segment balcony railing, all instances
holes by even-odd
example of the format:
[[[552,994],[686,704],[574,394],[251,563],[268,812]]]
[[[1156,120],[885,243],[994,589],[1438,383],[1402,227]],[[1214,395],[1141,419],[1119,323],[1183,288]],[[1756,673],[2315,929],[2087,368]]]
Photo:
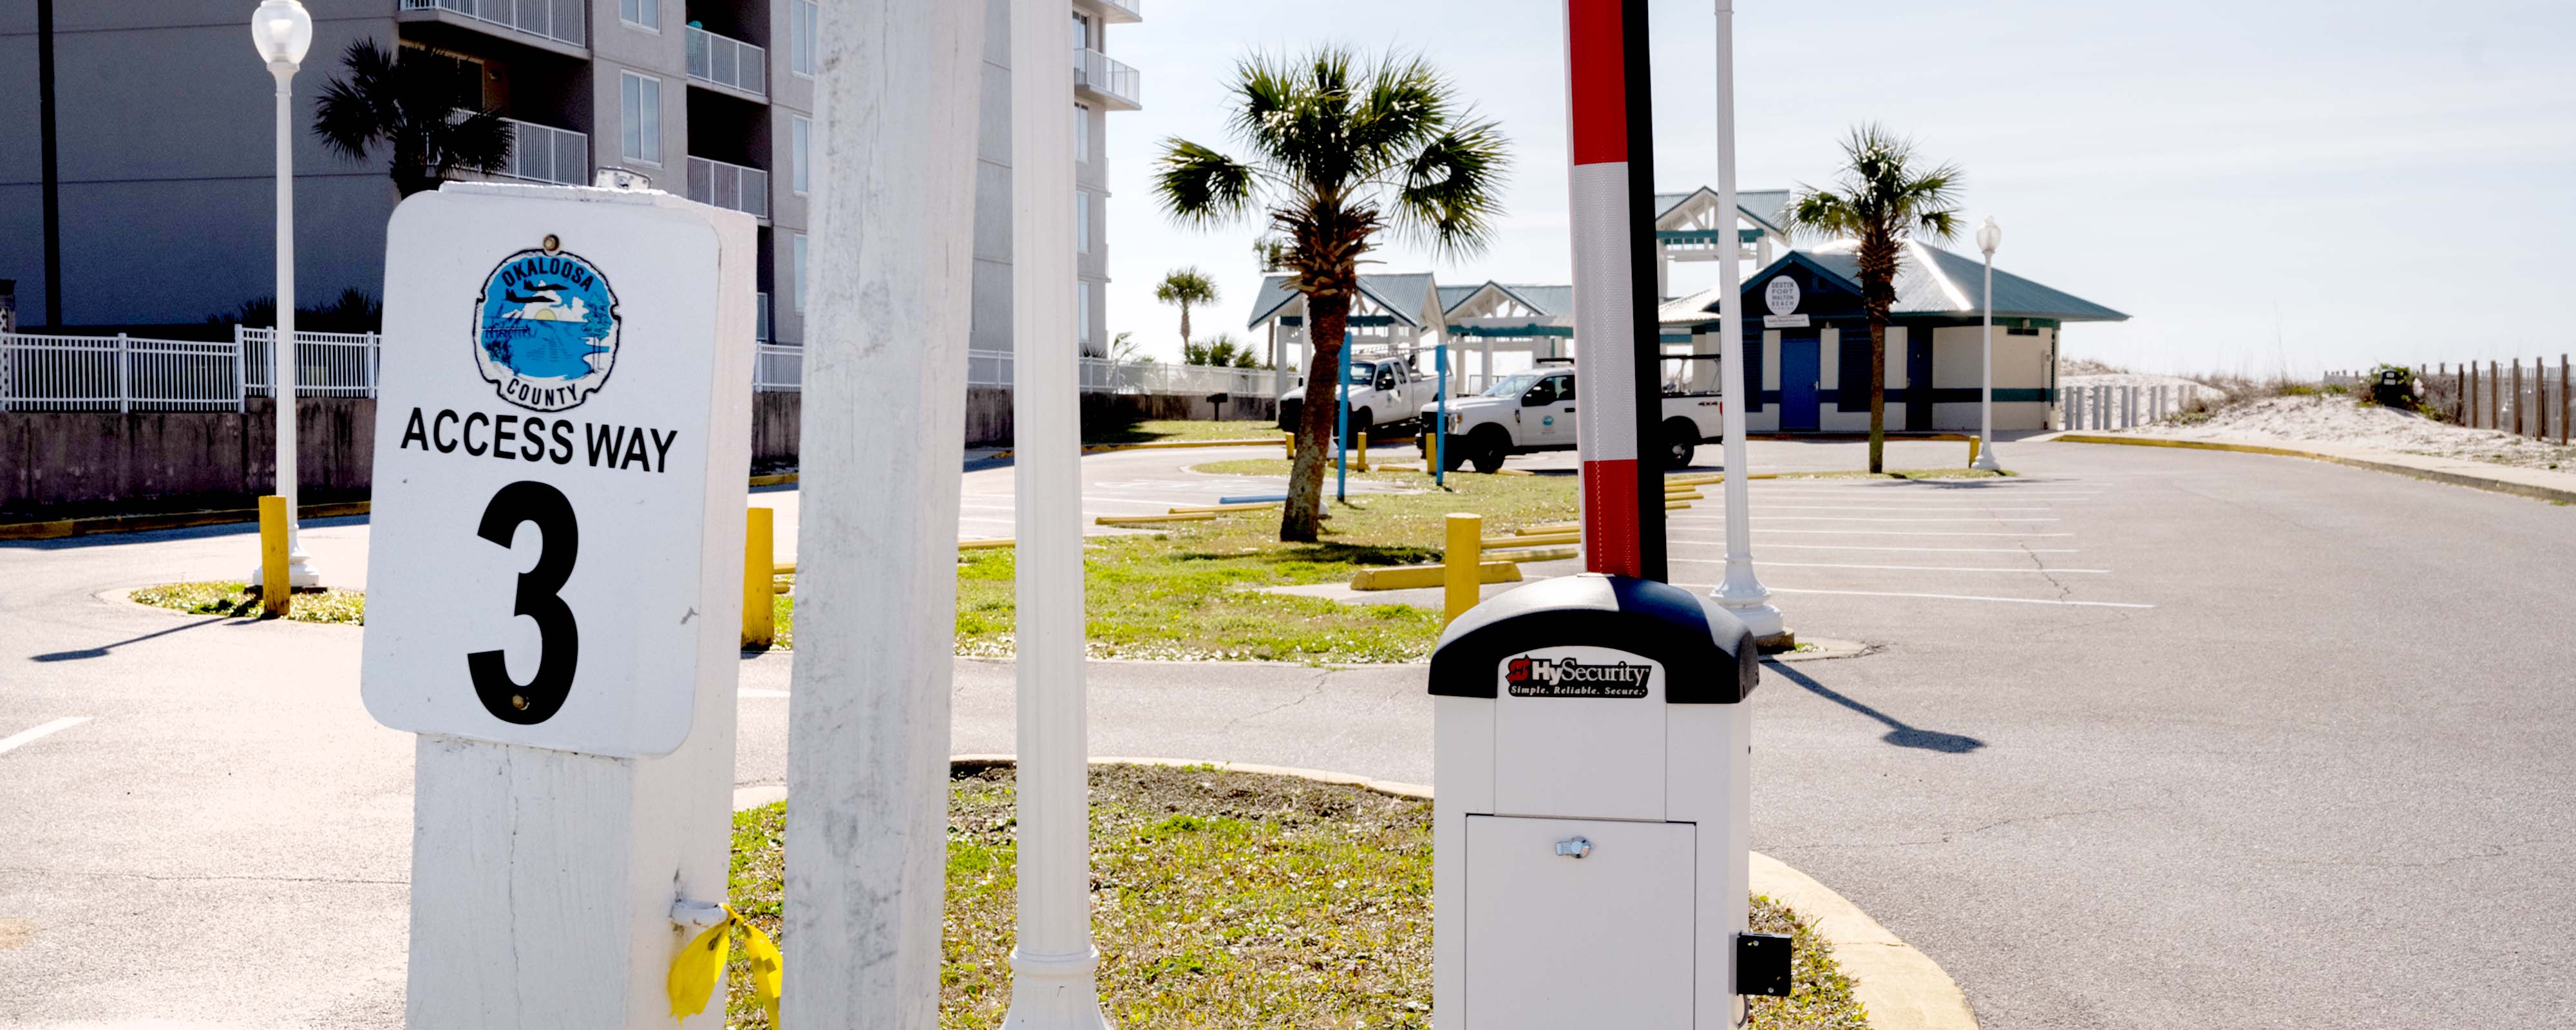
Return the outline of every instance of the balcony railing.
[[[421,11],[444,10],[475,20],[578,47],[585,45],[584,0],[399,0],[401,11]]]
[[[766,54],[762,47],[694,27],[686,28],[686,73],[690,78],[766,97]]]
[[[1075,84],[1078,89],[1087,89],[1130,110],[1142,108],[1139,75],[1137,70],[1098,51],[1078,48],[1072,51]]]
[[[769,174],[762,170],[694,156],[687,158],[687,197],[692,200],[765,218],[769,216]]]
[[[512,133],[513,141],[509,163],[499,174],[507,177],[553,184],[588,185],[590,169],[589,140],[588,134],[504,117]]]

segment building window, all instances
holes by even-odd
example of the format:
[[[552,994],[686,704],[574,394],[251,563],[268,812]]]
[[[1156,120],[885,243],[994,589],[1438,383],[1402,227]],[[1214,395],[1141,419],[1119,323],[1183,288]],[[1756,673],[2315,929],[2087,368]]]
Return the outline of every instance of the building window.
[[[805,195],[809,189],[809,159],[812,119],[802,115],[791,115],[791,129],[792,167],[791,184],[793,193],[800,196]]]
[[[621,71],[621,156],[626,160],[658,165],[661,159],[660,102],[660,81],[654,78]]]
[[[620,0],[620,21],[635,27],[658,33],[660,24],[659,5],[660,0]]]
[[[1074,132],[1077,161],[1081,163],[1088,163],[1090,158],[1091,142],[1089,107],[1078,102],[1075,106],[1075,119]]]
[[[1075,216],[1074,221],[1077,253],[1091,254],[1091,207],[1088,192],[1077,189],[1074,196]]]
[[[1078,342],[1087,344],[1093,341],[1093,335],[1091,329],[1091,287],[1088,282],[1077,280],[1076,285]]]
[[[791,16],[791,72],[809,77],[815,73],[819,12],[820,6],[817,0],[794,0]]]
[[[807,234],[795,233],[792,241],[794,282],[793,309],[801,317],[806,311],[808,248]]]

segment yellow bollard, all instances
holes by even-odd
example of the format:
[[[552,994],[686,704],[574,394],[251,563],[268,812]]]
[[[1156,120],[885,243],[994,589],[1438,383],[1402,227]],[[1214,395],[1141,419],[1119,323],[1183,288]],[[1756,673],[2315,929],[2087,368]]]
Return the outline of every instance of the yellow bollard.
[[[1354,467],[1355,471],[1366,472],[1370,470],[1367,457],[1369,441],[1369,435],[1365,430],[1356,434],[1357,440],[1357,460]]]
[[[1443,559],[1444,575],[1444,627],[1480,601],[1481,515],[1469,513],[1450,513],[1446,517],[1447,537]]]
[[[1971,435],[1968,439],[1969,448],[1968,465],[1972,467],[1976,464],[1979,452],[1981,439]]]
[[[775,641],[775,623],[772,586],[776,572],[774,553],[774,511],[766,507],[752,507],[747,510],[745,561],[742,588],[742,646],[746,648],[768,648]]]
[[[1283,443],[1286,457],[1291,460],[1295,459],[1296,443],[1296,433],[1292,431],[1282,431]]]
[[[270,495],[261,497],[258,505],[261,542],[262,596],[263,615],[271,617],[286,617],[291,608],[289,521],[286,498]]]
[[[1437,474],[1442,471],[1440,451],[1442,433],[1436,429],[1423,434],[1423,451],[1426,463],[1424,471],[1428,474]]]

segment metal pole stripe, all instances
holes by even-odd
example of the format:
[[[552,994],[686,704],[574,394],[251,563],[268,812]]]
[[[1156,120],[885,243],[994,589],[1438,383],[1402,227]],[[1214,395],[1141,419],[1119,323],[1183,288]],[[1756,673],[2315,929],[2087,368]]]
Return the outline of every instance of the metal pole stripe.
[[[1655,311],[1651,112],[1644,0],[1567,0],[1567,24],[1576,338],[1587,343],[1578,366],[1577,440],[1583,473],[1582,501],[1587,570],[1661,580],[1665,575],[1661,485],[1639,461],[1654,434],[1660,408],[1660,343]]]

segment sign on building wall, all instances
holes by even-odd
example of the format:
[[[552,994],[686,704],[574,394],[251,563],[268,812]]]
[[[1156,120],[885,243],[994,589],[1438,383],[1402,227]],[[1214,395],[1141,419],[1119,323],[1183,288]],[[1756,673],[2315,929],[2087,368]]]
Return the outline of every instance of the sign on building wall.
[[[372,715],[394,729],[624,757],[667,755],[689,736],[701,683],[737,660],[745,473],[748,461],[753,229],[750,219],[657,194],[579,189],[454,185],[404,201],[389,225],[385,335],[377,425],[362,695]]]

